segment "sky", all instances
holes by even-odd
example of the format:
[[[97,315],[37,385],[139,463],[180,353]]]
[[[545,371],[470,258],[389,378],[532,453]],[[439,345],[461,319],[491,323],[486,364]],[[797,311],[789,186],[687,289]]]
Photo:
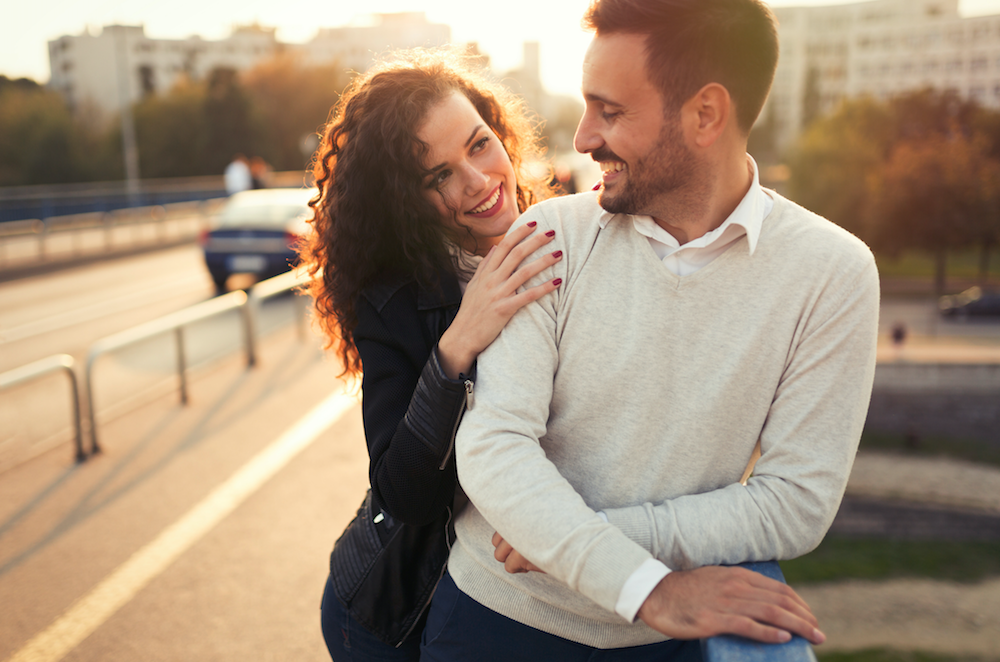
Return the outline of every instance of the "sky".
[[[362,3],[337,0],[43,0],[38,5],[28,0],[0,0],[0,73],[11,78],[28,77],[44,83],[49,77],[47,41],[66,35],[79,35],[88,29],[96,35],[104,24],[143,24],[148,38],[182,38],[197,34],[206,39],[225,39],[235,25],[255,23],[276,28],[280,42],[305,42],[320,28],[348,25],[359,20],[358,7],[363,5],[365,13],[379,12],[424,11],[430,21],[450,24],[454,43],[477,41],[482,51],[490,55],[495,70],[502,72],[520,66],[523,41],[539,41],[543,85],[553,93],[577,94],[580,81],[580,65],[590,37],[578,24],[589,0],[507,0],[501,3],[470,4],[467,0],[366,0]],[[1000,0],[960,0],[963,15],[1000,13]],[[772,6],[845,4],[856,0],[772,0]]]

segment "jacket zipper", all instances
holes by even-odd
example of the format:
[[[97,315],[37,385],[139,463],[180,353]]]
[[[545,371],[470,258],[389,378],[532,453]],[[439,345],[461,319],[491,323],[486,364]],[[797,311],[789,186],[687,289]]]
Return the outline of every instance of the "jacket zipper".
[[[419,622],[423,614],[431,604],[433,596],[436,591],[436,582],[435,588],[430,595],[418,614],[413,623],[395,646],[395,648],[399,648],[406,640]],[[452,545],[449,536],[449,528],[453,515],[452,509],[447,507],[448,517],[445,523],[445,538],[450,551]],[[445,563],[440,570],[438,582],[439,583],[447,569],[447,563]]]
[[[456,418],[453,428],[448,449],[438,470],[443,471],[453,451],[458,428],[465,412],[473,407],[474,401],[474,382],[470,379],[464,380],[464,387],[466,392],[462,402],[460,410]]]

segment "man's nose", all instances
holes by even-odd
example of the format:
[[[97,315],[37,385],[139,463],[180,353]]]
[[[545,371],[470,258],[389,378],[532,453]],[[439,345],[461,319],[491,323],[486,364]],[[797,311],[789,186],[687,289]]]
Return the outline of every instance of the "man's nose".
[[[585,112],[578,125],[574,138],[574,146],[577,151],[585,154],[593,151],[602,145],[603,141],[594,126],[594,123],[590,117],[590,113]]]

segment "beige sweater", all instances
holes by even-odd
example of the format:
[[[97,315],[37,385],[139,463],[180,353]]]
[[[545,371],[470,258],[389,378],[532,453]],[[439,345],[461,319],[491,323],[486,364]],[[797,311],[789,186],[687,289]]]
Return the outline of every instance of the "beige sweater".
[[[847,232],[777,195],[752,257],[745,237],[696,274],[678,278],[664,267],[625,214],[600,229],[596,194],[588,193],[538,204],[519,220],[539,222],[538,232],[554,229],[566,257],[535,280],[563,277],[561,288],[519,312],[479,360],[474,407],[466,413],[455,444],[460,482],[473,503],[458,518],[449,569],[459,588],[486,607],[533,627],[601,649],[637,645],[665,639],[639,621],[631,625],[612,612],[624,581],[652,554],[674,569],[800,556],[818,545],[839,507],[865,419],[874,374],[879,288],[874,259],[865,245]],[[494,558],[490,538],[495,529],[546,573],[508,574]],[[746,487],[737,483],[759,437],[763,455]],[[605,510],[611,523],[602,522],[595,510]]]

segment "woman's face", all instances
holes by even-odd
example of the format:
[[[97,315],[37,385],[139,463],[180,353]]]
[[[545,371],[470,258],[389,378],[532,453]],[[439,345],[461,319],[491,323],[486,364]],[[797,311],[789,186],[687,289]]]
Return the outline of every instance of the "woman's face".
[[[416,135],[429,147],[423,165],[430,172],[423,181],[424,195],[437,209],[446,225],[456,230],[456,239],[463,248],[484,255],[490,247],[498,243],[519,215],[516,197],[516,179],[511,162],[503,145],[464,94],[456,91],[430,108]]]

